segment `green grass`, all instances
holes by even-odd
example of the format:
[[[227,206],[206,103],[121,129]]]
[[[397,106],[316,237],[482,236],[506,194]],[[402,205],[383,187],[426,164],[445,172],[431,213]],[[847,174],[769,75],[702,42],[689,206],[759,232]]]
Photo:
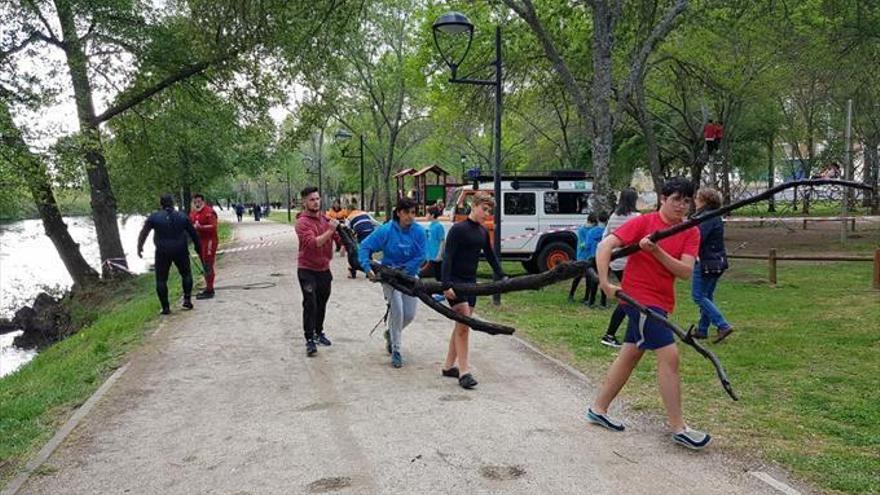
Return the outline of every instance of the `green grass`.
[[[86,318],[85,314],[98,315],[91,324],[69,338],[56,344],[41,352],[29,363],[16,372],[0,380],[0,480],[7,480],[48,440],[73,409],[82,404],[125,359],[125,354],[141,341],[158,311],[152,274],[145,274],[134,279],[114,285],[115,298],[81,311],[78,318]],[[170,281],[172,299],[179,296],[179,282]]]
[[[804,215],[802,211],[803,204],[802,199],[800,199],[796,210],[792,208],[792,203],[790,200],[784,201],[776,200],[776,212],[767,212],[767,202],[762,202],[742,208],[733,213],[732,216],[757,217],[769,217],[773,218],[782,217],[798,217],[802,216],[817,217],[827,216],[832,217],[841,215],[841,201],[820,200],[811,202],[809,215]],[[852,216],[870,215],[870,210],[861,206],[861,201],[856,207],[848,210],[847,215]]]
[[[779,269],[779,287],[766,284],[766,266],[739,259],[721,281],[716,297],[722,311],[738,330],[724,345],[711,346],[723,361],[741,401],[731,402],[721,388],[710,364],[686,346],[681,346],[684,406],[689,423],[716,434],[716,448],[779,462],[799,476],[830,492],[858,494],[880,493],[880,292],[871,289],[871,263],[782,263]],[[501,308],[482,303],[480,312],[486,317],[516,326],[520,335],[600,380],[616,354],[597,342],[606,328],[611,311],[592,310],[565,301],[570,283],[561,283],[543,290],[504,295]],[[622,392],[633,409],[664,413],[657,391],[653,357],[648,354]],[[678,305],[673,318],[684,326],[697,320],[698,310],[690,300],[687,283],[678,282]],[[521,271],[516,263],[507,263],[505,268],[514,274]]]
[[[153,326],[159,309],[155,294],[154,276],[151,272],[126,281],[100,287],[73,300],[70,307],[73,320],[86,325],[78,333],[42,351],[30,362],[14,373],[0,379],[0,484],[8,480],[54,433],[73,410],[84,402],[116,368],[122,365],[128,352],[135,348]],[[180,280],[173,270],[169,285],[171,301],[180,297]],[[229,241],[233,227],[227,223],[220,223],[219,234],[221,243]]]
[[[273,221],[284,223],[289,223],[287,217],[287,209],[283,210],[271,210],[268,218]],[[291,219],[294,223],[296,221],[296,217],[297,211],[291,211]]]

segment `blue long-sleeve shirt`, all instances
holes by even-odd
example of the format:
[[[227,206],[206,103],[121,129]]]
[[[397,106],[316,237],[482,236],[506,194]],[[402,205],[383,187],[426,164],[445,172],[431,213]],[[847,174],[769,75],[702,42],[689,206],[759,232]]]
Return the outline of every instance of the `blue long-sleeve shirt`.
[[[365,273],[370,273],[370,262],[374,253],[379,252],[383,253],[381,264],[394,268],[403,270],[411,276],[416,276],[425,260],[425,252],[426,236],[424,228],[417,224],[413,224],[404,230],[397,221],[389,221],[379,227],[359,245],[358,254],[358,260]]]
[[[579,227],[577,231],[578,243],[576,257],[577,261],[583,261],[595,256],[599,242],[601,242],[605,227],[603,224],[591,227],[583,226]]]

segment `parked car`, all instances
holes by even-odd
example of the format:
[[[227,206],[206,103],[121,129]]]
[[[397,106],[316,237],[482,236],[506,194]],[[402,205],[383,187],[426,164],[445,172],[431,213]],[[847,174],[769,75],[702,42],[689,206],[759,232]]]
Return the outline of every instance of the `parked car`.
[[[591,210],[591,197],[593,193],[593,181],[581,171],[566,171],[547,175],[502,176],[502,199],[495,211],[501,211],[502,259],[519,260],[530,274],[548,270],[560,263],[575,259],[577,241],[575,229],[584,223],[586,216]],[[469,215],[471,198],[480,190],[494,195],[494,185],[492,176],[480,176],[471,184],[453,189],[443,216],[449,219],[447,229],[454,222],[463,220]],[[495,219],[493,215],[484,225],[491,233],[494,228]]]

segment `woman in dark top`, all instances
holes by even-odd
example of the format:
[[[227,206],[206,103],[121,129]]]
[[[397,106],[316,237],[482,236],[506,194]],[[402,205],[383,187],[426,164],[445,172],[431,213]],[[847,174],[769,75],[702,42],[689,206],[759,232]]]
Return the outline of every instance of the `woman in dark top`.
[[[694,301],[700,308],[700,317],[695,336],[697,338],[707,338],[710,324],[717,327],[718,333],[714,343],[719,343],[733,332],[733,328],[726,320],[714,302],[714,294],[718,281],[728,266],[727,256],[724,244],[724,227],[721,217],[716,217],[699,225],[701,240],[698,260],[695,264],[692,282],[692,297]],[[697,209],[695,216],[721,207],[721,197],[718,191],[710,188],[702,188],[696,193],[695,203]]]

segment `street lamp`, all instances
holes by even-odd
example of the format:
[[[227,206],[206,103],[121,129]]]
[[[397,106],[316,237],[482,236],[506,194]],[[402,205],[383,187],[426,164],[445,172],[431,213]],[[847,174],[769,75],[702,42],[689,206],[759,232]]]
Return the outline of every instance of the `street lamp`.
[[[457,12],[446,12],[433,23],[432,30],[435,45],[445,64],[450,68],[451,74],[450,83],[468,84],[493,87],[495,95],[494,134],[494,195],[496,203],[496,209],[494,216],[494,225],[493,248],[496,255],[500,260],[501,252],[501,139],[502,135],[501,120],[502,115],[503,77],[501,45],[501,27],[496,25],[495,34],[495,60],[492,64],[495,68],[494,79],[486,80],[457,77],[457,71],[470,49],[474,32],[474,25],[464,14]],[[500,295],[496,293],[493,297],[493,304],[500,304]]]
[[[364,193],[365,188],[364,183],[364,139],[362,134],[359,134],[359,154],[356,156],[347,154],[347,148],[342,148],[342,156],[346,158],[358,158],[360,163],[360,208],[366,212]],[[335,134],[335,139],[347,144],[354,135],[348,130],[344,128],[340,128]]]

